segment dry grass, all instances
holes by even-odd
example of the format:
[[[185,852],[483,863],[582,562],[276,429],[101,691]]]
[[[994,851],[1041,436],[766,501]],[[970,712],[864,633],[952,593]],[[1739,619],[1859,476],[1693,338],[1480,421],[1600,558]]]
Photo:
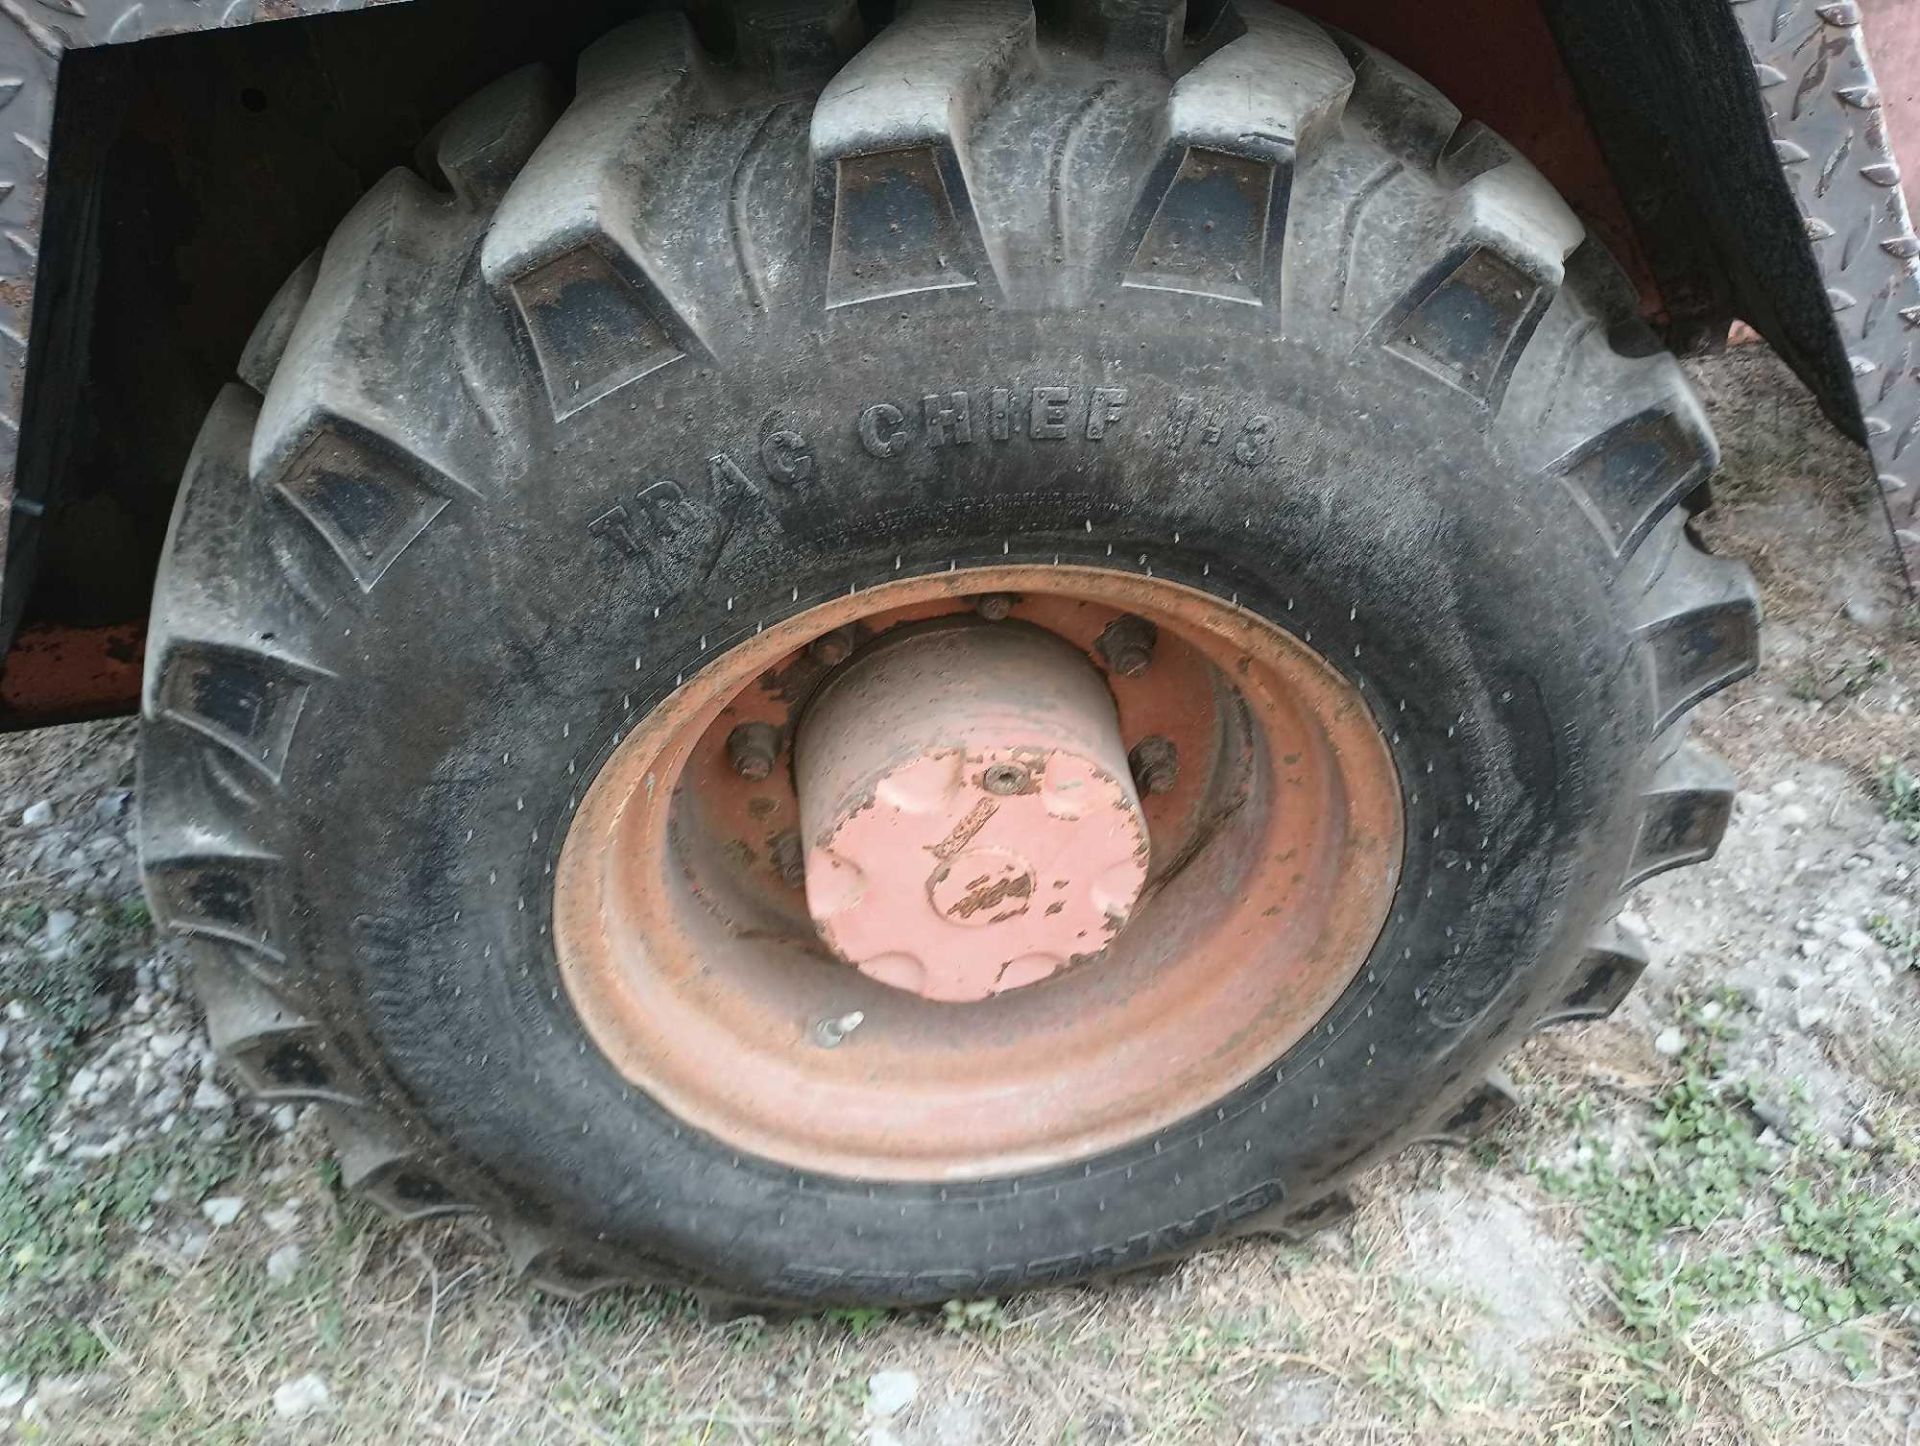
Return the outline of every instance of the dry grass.
[[[285,1285],[267,1280],[265,1258],[283,1240],[250,1214],[195,1259],[152,1245],[121,1259],[91,1324],[108,1349],[98,1397],[47,1420],[44,1439],[93,1443],[297,1441],[432,1443],[849,1442],[866,1439],[865,1382],[877,1370],[906,1367],[920,1375],[923,1394],[893,1426],[901,1440],[936,1442],[1613,1442],[1618,1440],[1789,1443],[1831,1418],[1834,1393],[1890,1393],[1895,1385],[1853,1382],[1810,1344],[1765,1361],[1739,1324],[1721,1319],[1690,1335],[1673,1360],[1653,1365],[1615,1330],[1602,1292],[1580,1331],[1536,1362],[1537,1395],[1523,1400],[1472,1349],[1481,1318],[1473,1303],[1423,1284],[1394,1203],[1422,1183],[1472,1181],[1484,1168],[1467,1157],[1424,1153],[1375,1174],[1351,1223],[1307,1247],[1250,1242],[1204,1256],[1159,1279],[1098,1290],[1062,1290],[1015,1301],[960,1329],[940,1313],[709,1323],[674,1298],[641,1294],[570,1305],[533,1298],[504,1280],[495,1248],[476,1224],[394,1228],[333,1197],[312,1141],[302,1135],[279,1146],[281,1185],[266,1198],[299,1203],[307,1262]],[[335,1409],[296,1426],[274,1422],[269,1404],[275,1385],[312,1370],[328,1380]],[[1894,1357],[1911,1348],[1889,1332],[1882,1346]],[[1549,1126],[1539,1113],[1514,1143]],[[1518,1183],[1516,1158],[1495,1167]]]

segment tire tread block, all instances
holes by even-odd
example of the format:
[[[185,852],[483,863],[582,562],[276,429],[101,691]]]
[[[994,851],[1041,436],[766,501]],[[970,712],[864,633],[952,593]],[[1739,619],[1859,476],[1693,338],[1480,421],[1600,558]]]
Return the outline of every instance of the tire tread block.
[[[1290,11],[1259,9],[1247,14],[1245,31],[1196,65],[1175,84],[1167,105],[1169,143],[1138,207],[1122,281],[1129,288],[1180,292],[1257,305],[1265,304],[1279,267],[1294,171],[1337,123],[1353,87],[1353,74],[1340,48],[1323,29]]]
[[[641,225],[650,178],[669,163],[679,125],[698,109],[711,86],[705,60],[684,17],[670,13],[631,22],[598,41],[581,57],[575,98],[507,188],[482,247],[481,268],[489,283],[510,299],[532,343],[553,416],[561,421],[683,357],[710,355],[692,293],[673,278]]]
[[[1672,506],[1706,480],[1718,463],[1718,451],[1699,405],[1684,393],[1616,421],[1569,449],[1547,469],[1568,487],[1617,557],[1631,553]]]
[[[237,376],[262,396],[268,391],[297,323],[311,296],[320,271],[321,255],[316,251],[297,267],[276,293],[248,338],[237,366]]]
[[[1586,952],[1560,999],[1540,1019],[1539,1026],[1597,1021],[1611,1016],[1629,994],[1650,961],[1643,940],[1612,923]]]
[[[491,207],[500,201],[562,113],[558,81],[545,65],[534,64],[511,73],[469,98],[440,122],[421,147],[424,172],[440,178],[463,203],[476,207]]]
[[[1564,281],[1566,262],[1584,239],[1584,228],[1566,204],[1530,166],[1515,158],[1467,178],[1447,203],[1440,260],[1420,274],[1383,315],[1372,333],[1376,344],[1492,411],[1498,411],[1516,367]]]
[[[1660,765],[1646,793],[1640,830],[1625,886],[1629,889],[1667,870],[1708,859],[1714,853],[1729,821],[1737,786],[1731,771],[1723,761],[1698,745],[1682,744]]]
[[[389,1128],[338,1108],[328,1111],[328,1131],[335,1147],[344,1187],[371,1200],[393,1218],[408,1222],[470,1212],[474,1207],[458,1197],[429,1166],[419,1152],[402,1143]]]
[[[258,650],[205,642],[174,642],[167,646],[158,668],[158,682],[152,702],[152,716],[168,718],[224,745],[278,784],[313,680],[310,674],[292,668],[286,660]]]
[[[313,1021],[281,1000],[226,950],[202,946],[196,949],[194,975],[211,1043],[223,1064],[255,1096],[271,1102],[348,1102],[354,1097],[342,1085],[346,1073],[337,1068],[324,1035]]]
[[[1503,1071],[1496,1070],[1491,1072],[1437,1122],[1423,1140],[1430,1143],[1463,1144],[1484,1135],[1515,1112],[1521,1105],[1520,1096],[1510,1077]]]
[[[1643,603],[1634,627],[1649,652],[1656,709],[1655,730],[1663,730],[1707,696],[1754,672],[1758,664],[1760,611],[1758,588],[1745,565],[1708,554],[1690,540],[1678,514],[1670,511],[1642,552],[1653,552],[1658,545],[1657,576]]]
[[[144,841],[142,855],[147,892],[156,923],[176,933],[231,942],[277,960],[281,955],[274,941],[273,881],[282,861],[275,855],[241,846],[227,836],[189,827],[180,831],[170,847],[156,844],[151,835]]]
[[[315,286],[263,403],[251,444],[250,469],[257,482],[282,496],[311,526],[364,592],[369,592],[453,499],[475,493],[463,479],[491,464],[493,447],[470,389],[451,378],[447,317],[458,317],[461,286],[477,224],[469,213],[409,172],[395,171],[376,184],[348,216],[324,251]],[[396,332],[409,338],[403,347],[391,344]]]
[[[829,82],[812,113],[810,144],[815,172],[815,243],[825,304],[830,309],[908,295],[984,286],[997,289],[996,267],[973,210],[968,177],[970,143],[988,106],[1013,77],[1036,66],[1034,14],[1026,0],[953,0],[914,7],[879,35]]]

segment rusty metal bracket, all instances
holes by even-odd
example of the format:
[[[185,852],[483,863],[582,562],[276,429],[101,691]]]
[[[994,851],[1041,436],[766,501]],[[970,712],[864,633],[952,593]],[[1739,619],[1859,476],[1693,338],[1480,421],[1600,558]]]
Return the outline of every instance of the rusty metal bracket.
[[[146,627],[143,623],[96,628],[30,626],[22,630],[6,659],[4,675],[0,675],[0,733],[120,715],[139,697]]]

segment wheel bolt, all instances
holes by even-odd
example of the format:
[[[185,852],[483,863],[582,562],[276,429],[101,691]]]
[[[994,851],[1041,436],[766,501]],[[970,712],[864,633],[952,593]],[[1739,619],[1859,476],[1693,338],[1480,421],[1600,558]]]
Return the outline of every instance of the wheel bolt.
[[[815,639],[810,646],[809,651],[814,660],[827,667],[834,667],[845,661],[853,653],[854,641],[851,629],[842,627]]]
[[[805,884],[804,854],[799,833],[793,830],[787,830],[774,837],[770,845],[770,856],[774,867],[787,887],[800,888]]]
[[[771,774],[780,744],[780,731],[768,722],[753,721],[740,724],[729,733],[726,743],[729,764],[737,775],[750,781],[764,780]]]
[[[1144,672],[1151,663],[1157,639],[1157,629],[1153,623],[1139,617],[1128,615],[1116,619],[1105,628],[1095,643],[1096,650],[1111,672],[1131,678]]]
[[[982,595],[976,599],[975,608],[978,615],[988,621],[1003,621],[1010,615],[1013,605],[1012,597],[1004,593],[990,593]]]
[[[1172,791],[1178,779],[1179,763],[1175,745],[1163,735],[1152,735],[1142,740],[1129,752],[1128,761],[1137,788],[1144,794],[1161,795]]]
[[[1016,763],[1000,763],[989,766],[983,773],[982,784],[986,791],[997,796],[1013,796],[1027,791],[1031,785],[1031,776],[1028,769]]]

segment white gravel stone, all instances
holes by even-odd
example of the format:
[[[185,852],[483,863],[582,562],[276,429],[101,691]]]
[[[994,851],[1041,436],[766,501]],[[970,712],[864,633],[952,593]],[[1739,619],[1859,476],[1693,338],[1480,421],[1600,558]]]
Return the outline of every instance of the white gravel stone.
[[[21,825],[28,828],[41,828],[51,823],[54,818],[54,810],[50,801],[40,800],[27,807],[20,816]]]
[[[867,1410],[875,1417],[890,1417],[905,1409],[917,1396],[920,1384],[917,1374],[909,1370],[893,1369],[875,1373],[868,1380]]]
[[[332,1404],[331,1393],[323,1378],[316,1374],[307,1374],[284,1383],[275,1389],[272,1402],[274,1415],[281,1420],[298,1421],[328,1411]]]
[[[1856,928],[1843,931],[1837,938],[1836,942],[1841,948],[1858,953],[1869,952],[1875,948],[1876,942],[1870,935],[1861,930]]]
[[[1669,1026],[1657,1035],[1654,1044],[1655,1051],[1667,1058],[1675,1058],[1685,1050],[1685,1038],[1677,1027]]]
[[[192,1108],[199,1111],[217,1111],[229,1108],[233,1102],[229,1094],[211,1081],[203,1079],[198,1085],[191,1100]]]
[[[48,915],[44,929],[44,940],[49,946],[60,944],[72,933],[78,922],[78,917],[72,910],[55,910]]]
[[[1881,627],[1888,621],[1888,611],[1869,598],[1857,596],[1848,597],[1843,606],[1843,612],[1849,621],[1864,627]]]
[[[1783,806],[1779,811],[1778,820],[1782,826],[1790,828],[1802,828],[1810,821],[1810,815],[1807,809],[1797,804]]]
[[[157,1059],[165,1060],[178,1053],[187,1040],[185,1035],[168,1032],[157,1032],[148,1038],[147,1047],[148,1053]]]
[[[0,1376],[0,1412],[12,1412],[18,1409],[26,1398],[29,1390],[29,1383],[23,1378],[12,1376]]]
[[[201,1213],[214,1226],[223,1228],[235,1224],[245,1208],[245,1201],[239,1197],[224,1196],[211,1198],[202,1202]]]
[[[124,1151],[128,1142],[125,1133],[117,1133],[96,1143],[79,1145],[74,1148],[71,1153],[73,1159],[83,1162],[92,1162],[115,1157]]]
[[[290,1243],[276,1248],[268,1257],[265,1270],[269,1280],[277,1284],[287,1283],[296,1275],[303,1261],[303,1251],[299,1245]]]

